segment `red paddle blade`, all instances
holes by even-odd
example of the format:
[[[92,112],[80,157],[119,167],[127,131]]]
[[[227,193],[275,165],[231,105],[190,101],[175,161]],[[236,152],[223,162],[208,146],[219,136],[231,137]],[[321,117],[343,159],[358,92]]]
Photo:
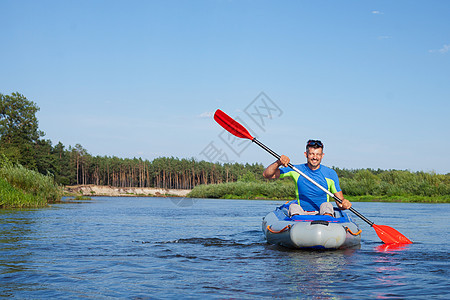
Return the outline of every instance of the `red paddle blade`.
[[[225,113],[219,109],[215,111],[214,117],[215,121],[225,129],[232,134],[240,138],[246,138],[252,140],[253,140],[253,138],[249,132],[239,123],[230,117]]]
[[[379,238],[386,244],[412,244],[412,241],[411,241],[406,237],[395,229],[391,227],[384,225],[379,225],[373,224],[373,226],[372,226],[375,230]]]

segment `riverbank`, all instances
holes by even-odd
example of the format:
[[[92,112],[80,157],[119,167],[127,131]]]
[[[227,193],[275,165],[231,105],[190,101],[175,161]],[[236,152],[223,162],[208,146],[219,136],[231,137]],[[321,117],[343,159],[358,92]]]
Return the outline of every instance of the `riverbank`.
[[[73,186],[66,186],[64,189],[65,193],[70,195],[93,196],[108,196],[110,197],[137,196],[174,197],[186,197],[191,190],[189,189],[174,189],[152,188],[130,187],[115,187],[111,186],[89,185],[75,185]]]
[[[194,190],[188,189],[174,189],[152,188],[128,187],[119,187],[95,185],[82,185],[66,186],[64,189],[66,195],[75,196],[83,196],[87,197],[94,196],[123,197],[123,196],[136,197],[183,197],[200,198],[233,199],[264,200],[291,200],[295,199],[295,194],[289,192],[289,186],[279,181],[268,183],[265,190],[261,190],[261,187],[255,183],[245,183],[241,182],[228,184],[216,185],[207,185],[197,186]],[[354,196],[346,195],[347,199],[353,202],[384,202],[427,203],[450,203],[450,196],[437,196],[433,197],[425,196],[385,196],[374,195]],[[222,188],[226,188],[228,185],[228,189],[222,190]],[[234,188],[229,189],[230,185]]]

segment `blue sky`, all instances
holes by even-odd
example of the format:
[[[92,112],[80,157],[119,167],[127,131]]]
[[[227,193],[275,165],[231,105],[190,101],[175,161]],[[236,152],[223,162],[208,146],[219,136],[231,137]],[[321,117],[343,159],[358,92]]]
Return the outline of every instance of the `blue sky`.
[[[0,0],[0,38],[0,93],[20,92],[41,107],[38,116],[40,128],[55,145],[60,141],[67,147],[80,144],[92,155],[152,159],[162,156],[269,164],[275,159],[255,145],[233,149],[238,144],[224,137],[222,130],[212,119],[213,112],[219,108],[244,122],[262,142],[277,152],[290,156],[295,164],[304,162],[304,144],[308,138],[321,139],[325,144],[325,165],[343,168],[405,169],[416,171],[450,172],[450,139],[448,117],[450,102],[450,1],[245,1],[206,0],[180,1],[16,1]],[[262,116],[263,126],[252,118],[251,110],[260,107]],[[268,114],[262,103],[270,103],[272,115]]]

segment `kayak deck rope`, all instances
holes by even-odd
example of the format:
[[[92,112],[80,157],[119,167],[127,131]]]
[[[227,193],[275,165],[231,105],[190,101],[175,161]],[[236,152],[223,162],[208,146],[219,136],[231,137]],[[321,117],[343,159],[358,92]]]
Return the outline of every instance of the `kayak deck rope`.
[[[285,231],[290,229],[292,225],[288,225],[286,226],[282,229],[278,231],[276,231],[272,229],[271,228],[269,224],[267,227],[268,232],[269,230],[270,232],[275,234],[284,232]]]
[[[362,230],[360,229],[355,233],[352,232],[349,228],[345,226],[344,228],[345,228],[347,232],[348,232],[352,235],[356,236],[361,234],[362,232]]]

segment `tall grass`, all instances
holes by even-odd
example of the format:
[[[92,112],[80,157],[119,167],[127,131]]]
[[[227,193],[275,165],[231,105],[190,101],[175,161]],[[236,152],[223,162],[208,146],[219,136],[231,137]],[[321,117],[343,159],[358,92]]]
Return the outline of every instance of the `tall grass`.
[[[352,177],[344,177],[340,179],[340,184],[344,194],[354,196],[374,195],[383,196],[421,196],[432,197],[450,195],[450,175],[442,175],[433,173],[401,171],[396,170],[377,172],[373,172],[367,169],[355,171]]]
[[[35,171],[27,169],[20,165],[14,165],[4,158],[0,162],[0,207],[35,207],[44,206],[52,202],[56,202],[60,200],[64,190],[54,182],[53,176],[49,175],[45,176]]]
[[[201,185],[197,186],[190,192],[188,196],[194,198],[207,198],[250,199],[295,199],[295,186],[289,181],[283,180],[281,181],[273,181],[269,182],[257,181],[251,181],[249,182],[241,181],[219,184]]]
[[[27,194],[22,191],[15,188],[2,178],[0,178],[0,208],[17,207],[30,207],[39,205],[44,205],[44,203],[36,203],[35,198],[31,194]]]

